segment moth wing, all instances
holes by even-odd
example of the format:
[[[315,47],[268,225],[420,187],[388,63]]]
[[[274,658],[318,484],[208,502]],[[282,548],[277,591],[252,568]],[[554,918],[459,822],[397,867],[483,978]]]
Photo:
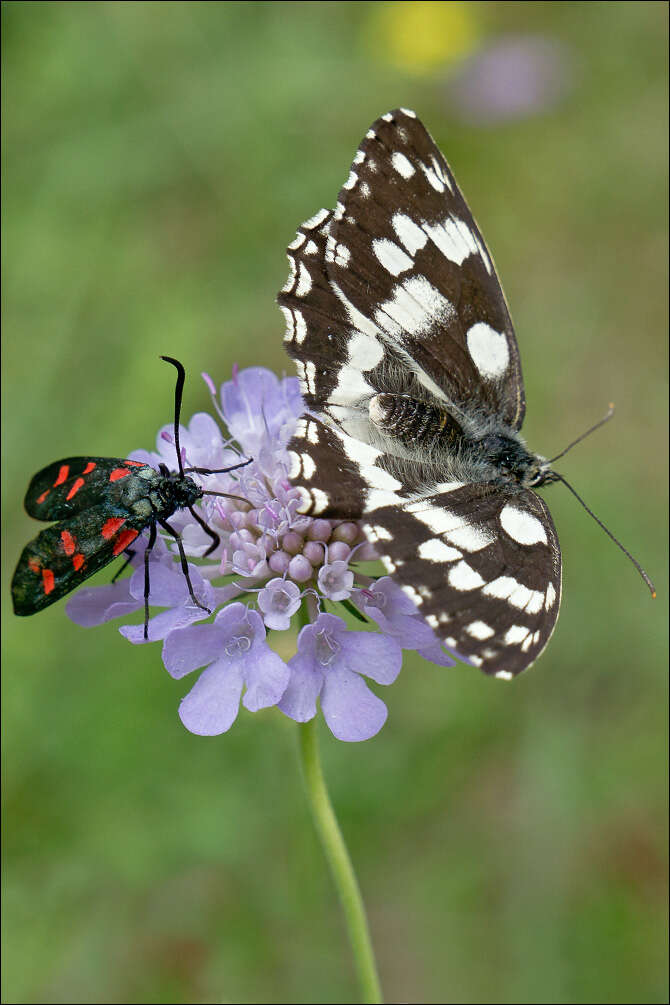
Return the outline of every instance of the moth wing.
[[[33,476],[25,496],[24,506],[28,514],[37,519],[47,521],[64,519],[90,508],[103,498],[112,483],[130,475],[147,465],[140,462],[116,458],[84,457],[70,457],[52,463]]]
[[[146,524],[145,520],[101,503],[45,529],[26,545],[19,559],[12,581],[11,587],[14,610],[17,615],[28,615],[38,612],[66,595],[128,548]]]

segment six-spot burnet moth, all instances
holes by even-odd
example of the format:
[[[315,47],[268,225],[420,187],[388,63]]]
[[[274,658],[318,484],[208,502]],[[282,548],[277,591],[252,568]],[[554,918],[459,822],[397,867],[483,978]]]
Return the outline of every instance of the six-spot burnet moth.
[[[144,588],[145,613],[143,638],[148,639],[148,625],[150,590],[149,558],[156,540],[158,525],[169,533],[176,542],[184,575],[192,602],[203,610],[209,611],[195,596],[180,534],[167,520],[178,510],[186,508],[213,541],[205,554],[211,554],[220,544],[219,536],[192,507],[203,495],[226,495],[222,493],[205,491],[190,475],[229,472],[248,464],[249,460],[222,469],[184,468],[179,443],[179,423],[185,372],[181,363],[172,357],[161,356],[178,370],[175,391],[174,437],[178,469],[172,472],[162,463],[158,470],[142,462],[117,458],[73,457],[54,462],[34,475],[23,502],[29,515],[42,521],[59,521],[44,530],[25,546],[15,571],[11,585],[14,610],[17,615],[33,615],[68,594],[85,580],[124,553],[127,564],[134,555],[130,547],[143,530],[150,529],[144,556],[145,581]]]

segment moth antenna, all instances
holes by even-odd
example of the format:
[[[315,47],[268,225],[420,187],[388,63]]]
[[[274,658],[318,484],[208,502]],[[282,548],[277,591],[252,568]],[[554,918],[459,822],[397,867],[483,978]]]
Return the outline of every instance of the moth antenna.
[[[646,572],[639,563],[604,524],[593,512],[575,490],[562,475],[552,471],[552,475],[564,484],[587,512],[627,557],[632,563],[638,571],[650,591],[652,598],[656,599],[656,591],[653,583]],[[599,425],[607,419],[603,419]]]
[[[184,478],[184,470],[181,455],[179,435],[180,417],[184,384],[185,380],[185,370],[182,364],[174,358],[167,356],[160,356],[161,359],[173,365],[177,370],[177,379],[175,389],[174,431],[175,446],[180,476]]]
[[[221,497],[239,501],[244,503],[248,503],[250,501],[243,497],[233,494],[223,492],[213,491],[209,491],[203,490],[203,495]]]
[[[195,467],[184,468],[184,473],[212,474],[217,473],[227,473],[246,466],[252,462],[253,458],[250,458],[235,465],[220,469],[214,469]]]
[[[551,464],[556,460],[562,457],[576,445],[607,422],[613,417],[615,409],[613,403],[610,403],[606,415],[572,442],[556,456],[550,459],[547,463]]]

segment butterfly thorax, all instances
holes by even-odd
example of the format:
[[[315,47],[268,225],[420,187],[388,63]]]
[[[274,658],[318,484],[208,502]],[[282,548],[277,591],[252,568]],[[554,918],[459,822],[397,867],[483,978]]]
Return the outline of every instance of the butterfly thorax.
[[[535,487],[555,479],[545,458],[528,451],[518,432],[506,426],[491,427],[491,421],[473,414],[465,422],[461,415],[457,418],[435,400],[425,400],[410,394],[381,393],[374,396],[369,403],[369,417],[374,426],[387,437],[419,459],[424,457],[439,466],[453,467],[454,461],[467,470],[472,480],[490,482],[500,485],[517,485],[524,488]]]

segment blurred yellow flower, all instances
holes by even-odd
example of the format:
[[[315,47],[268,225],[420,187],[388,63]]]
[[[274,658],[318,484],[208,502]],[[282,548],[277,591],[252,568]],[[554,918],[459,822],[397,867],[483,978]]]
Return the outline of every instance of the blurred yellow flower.
[[[470,54],[477,46],[481,34],[471,4],[454,0],[447,2],[436,2],[432,0],[400,0],[396,2],[373,4],[374,12],[371,19],[369,37],[376,56],[405,71],[420,75],[429,75],[436,69],[458,62]]]

